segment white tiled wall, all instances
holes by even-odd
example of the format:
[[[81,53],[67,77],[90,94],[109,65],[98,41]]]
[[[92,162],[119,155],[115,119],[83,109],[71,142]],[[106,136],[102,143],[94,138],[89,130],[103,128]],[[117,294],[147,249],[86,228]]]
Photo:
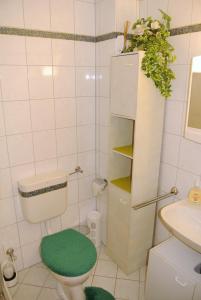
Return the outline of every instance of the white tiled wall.
[[[186,112],[188,84],[188,80],[190,69],[191,58],[196,55],[201,55],[201,32],[196,33],[186,34],[178,36],[170,37],[170,41],[175,48],[177,59],[172,68],[176,75],[176,79],[173,84],[173,91],[171,99],[166,102],[164,129],[164,134],[161,161],[160,177],[159,188],[160,192],[168,192],[173,185],[177,186],[179,190],[179,194],[175,199],[171,198],[160,203],[159,208],[173,201],[186,197],[190,188],[194,185],[196,179],[201,177],[201,145],[184,138],[184,128]],[[166,11],[172,18],[172,27],[175,27],[200,23],[201,17],[200,9],[201,5],[201,0],[173,1],[143,0],[138,3],[140,3],[140,10],[141,16],[154,15],[152,16],[159,17],[158,9],[160,8]],[[164,227],[158,219],[157,221],[155,243],[162,241],[169,237],[169,233]]]
[[[172,27],[177,27],[194,24],[200,23],[201,17],[201,4],[200,0],[176,0],[178,1],[170,0],[162,0],[164,1],[158,0],[136,0],[139,1],[140,14],[140,17],[143,17],[152,16],[159,19],[160,15],[159,9],[161,9],[168,13],[172,18]]]
[[[88,35],[95,35],[95,27],[94,25],[95,21],[94,6],[95,0],[45,0],[41,1],[25,0],[8,0],[4,1],[1,1],[0,20],[0,26],[4,26],[17,27],[31,29],[47,30],[52,31],[74,33]]]
[[[1,244],[5,247],[14,246],[18,257],[18,268],[28,266],[40,260],[38,250],[41,237],[45,232],[43,224],[31,225],[24,221],[17,192],[17,181],[21,178],[57,168],[63,168],[69,172],[79,165],[84,169],[84,176],[73,176],[68,184],[69,208],[62,217],[52,220],[52,226],[57,230],[85,222],[88,211],[95,207],[95,201],[92,196],[90,186],[95,174],[95,158],[97,165],[97,174],[107,178],[107,145],[109,124],[110,86],[110,57],[115,53],[116,43],[115,39],[95,44],[84,42],[76,42],[64,40],[1,35],[0,40],[0,202],[0,228]],[[158,8],[165,10],[173,17],[172,27],[199,23],[201,18],[200,10],[201,4],[200,0],[173,1],[169,0],[160,1],[156,0],[129,0],[125,1],[115,0],[59,0],[34,1],[30,0],[8,0],[0,2],[0,26],[5,26],[65,32],[89,35],[95,35],[95,22],[97,35],[122,30],[124,21],[129,20],[133,22],[138,14],[138,7],[141,16],[153,15],[155,17],[159,16]],[[201,33],[194,33],[169,38],[176,48],[177,60],[173,67],[177,77],[173,85],[173,97],[166,104],[163,149],[161,161],[160,184],[160,192],[167,192],[171,186],[176,184],[180,191],[179,197],[184,197],[196,178],[200,177],[201,158],[201,145],[184,139],[183,132],[186,106],[189,65],[191,56],[201,54]],[[103,214],[103,232],[106,233],[106,214],[107,194],[98,199],[98,206]],[[165,239],[169,234],[157,220],[156,243]],[[160,204],[161,206],[175,199],[169,199]],[[95,87],[95,65],[96,67],[96,90]],[[102,240],[106,240],[105,233]]]
[[[171,99],[166,101],[164,128],[164,135],[161,159],[161,163],[159,189],[159,193],[168,192],[172,186],[176,185],[180,192],[176,199],[172,198],[163,201],[159,204],[159,208],[172,201],[186,197],[189,190],[193,185],[196,179],[201,176],[201,145],[184,138],[184,125],[186,112],[188,80],[191,58],[196,55],[201,55],[201,32],[171,37],[170,40],[175,48],[177,59],[172,67],[176,75],[176,79],[173,83],[173,91]],[[111,40],[104,42],[96,43],[97,85],[97,134],[96,145],[98,154],[96,155],[98,170],[101,176],[107,177],[107,158],[106,141],[108,137],[109,121],[109,102],[108,92],[109,82],[106,75],[109,70],[110,58],[115,52],[115,40]],[[140,0],[137,4],[142,18],[151,15],[157,19],[160,15],[158,9],[162,9],[172,16],[172,27],[194,24],[201,21],[201,0],[176,1],[166,0],[162,1],[156,0]],[[114,23],[110,21],[104,23],[107,29],[102,29],[101,33],[112,32],[115,27],[115,19],[113,9],[118,7],[118,2],[99,0],[97,3],[97,11],[98,33],[100,33],[101,16],[104,14],[100,7],[109,13],[109,7]],[[155,242],[156,244],[170,236],[168,232],[162,225],[158,219],[157,221]],[[107,196],[106,193],[98,203],[100,209],[106,217],[106,210]],[[130,1],[131,7],[135,1]],[[105,79],[108,83],[103,83]]]
[[[96,77],[97,81],[96,96],[96,162],[97,172],[100,177],[104,178],[108,177],[107,169],[108,155],[108,147],[110,119],[110,84],[109,86],[110,80],[109,81],[110,71],[110,61],[111,55],[115,55],[115,40],[107,40],[109,41],[100,42],[96,44]],[[106,240],[107,206],[107,191],[105,191],[104,194],[98,197],[98,208],[102,214],[102,239],[106,244]]]
[[[111,56],[117,54],[117,39],[112,39],[105,41],[96,43],[96,168],[98,176],[104,178],[108,178],[108,146],[110,122],[110,66]],[[134,22],[136,18],[138,10],[138,3],[134,0],[128,0],[124,1],[118,0],[96,0],[96,35],[100,35],[116,31],[123,31],[124,22],[127,20]],[[103,195],[98,198],[98,208],[102,214],[102,239],[106,244],[107,220],[107,191],[105,191]]]
[[[124,24],[127,20],[133,23],[136,19],[139,14],[139,5],[138,1],[134,0],[96,0],[96,35],[100,35],[105,34],[116,31],[121,32],[123,32]]]
[[[68,209],[64,215],[51,221],[54,230],[56,230],[84,223],[88,212],[95,208],[96,204],[91,192],[91,183],[95,174],[95,44],[92,43],[34,37],[29,37],[1,35],[0,40],[0,195],[0,246],[7,248],[11,246],[15,248],[18,268],[26,267],[35,263],[40,259],[38,249],[41,238],[45,231],[43,224],[30,224],[25,221],[21,211],[17,189],[17,181],[22,178],[58,168],[64,169],[68,172],[73,171],[78,164],[84,171],[83,175],[70,177],[68,192]],[[58,1],[54,0],[37,1],[31,0],[9,0],[0,2],[0,25],[45,30],[59,31],[89,35],[94,35],[95,25],[94,19],[95,15],[94,1],[62,0]]]

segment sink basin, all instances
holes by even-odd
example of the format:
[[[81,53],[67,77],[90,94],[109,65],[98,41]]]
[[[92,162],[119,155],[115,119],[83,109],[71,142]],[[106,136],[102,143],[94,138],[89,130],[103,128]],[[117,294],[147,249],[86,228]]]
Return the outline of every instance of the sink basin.
[[[201,204],[196,204],[192,203],[185,199],[186,200],[179,201],[164,207],[160,210],[159,215],[161,219],[164,224],[173,235],[190,247],[200,253],[201,253]]]

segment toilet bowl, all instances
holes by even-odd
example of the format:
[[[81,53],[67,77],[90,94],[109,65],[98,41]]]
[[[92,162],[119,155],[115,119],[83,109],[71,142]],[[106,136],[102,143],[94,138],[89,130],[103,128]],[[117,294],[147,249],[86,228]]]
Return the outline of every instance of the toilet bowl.
[[[86,300],[82,285],[88,278],[96,262],[97,255],[95,246],[93,244],[87,237],[75,230],[71,229],[65,229],[65,230],[43,237],[40,247],[40,252],[43,263],[49,268],[54,276],[58,281],[58,286],[57,290],[61,299],[66,300]],[[28,222],[35,223],[45,222],[55,217],[62,215],[67,210],[67,176],[66,172],[57,170],[57,171],[47,173],[27,178],[18,182],[18,189],[20,196],[23,215]],[[67,287],[65,294],[62,285]]]
[[[81,276],[73,277],[68,277],[59,275],[53,272],[52,273],[54,277],[58,280],[57,288],[57,292],[59,296],[60,296],[62,300],[86,300],[86,298],[83,287],[83,283],[88,279],[91,273],[91,271],[89,271],[89,272]],[[67,288],[65,290],[63,287],[63,286]]]
[[[40,248],[40,252],[43,263],[49,268],[56,279],[63,285],[67,288],[67,294],[64,294],[61,288],[61,285],[58,285],[58,292],[62,299],[77,300],[85,300],[85,296],[82,285],[88,278],[96,262],[97,256],[96,249],[92,242],[86,237],[82,234],[73,229],[68,229],[63,231],[44,237],[41,242]]]

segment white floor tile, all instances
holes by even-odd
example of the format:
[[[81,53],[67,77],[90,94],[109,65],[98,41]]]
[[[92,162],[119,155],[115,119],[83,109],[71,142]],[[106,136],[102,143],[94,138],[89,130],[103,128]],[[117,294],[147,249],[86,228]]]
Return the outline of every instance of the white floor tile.
[[[12,297],[13,296],[16,294],[16,293],[19,287],[19,284],[15,285],[14,287],[10,288],[9,287],[9,291]]]
[[[115,296],[126,300],[138,300],[139,292],[139,282],[135,281],[125,280],[121,279],[117,279],[116,284],[115,292]]]
[[[117,279],[113,278],[110,278],[98,276],[94,276],[92,284],[92,286],[94,286],[102,288],[106,290],[112,294],[114,295],[115,284],[115,280]]]
[[[45,269],[49,269],[43,264],[45,263],[41,262],[34,265],[36,267],[40,267]]]
[[[145,286],[144,282],[140,282],[139,295],[139,300],[145,300]]]
[[[144,300],[144,290],[146,274],[146,266],[135,272],[127,276],[116,264],[112,262],[105,252],[105,248],[103,245],[100,250],[100,258],[97,262],[95,269],[95,274],[93,271],[88,280],[84,283],[84,287],[89,286],[94,286],[102,288],[114,295],[116,300]],[[13,300],[59,300],[56,290],[56,280],[45,265],[41,262],[29,268],[23,270],[18,273],[19,284],[15,287],[10,290]]]
[[[55,289],[57,284],[57,281],[56,280],[51,273],[50,273],[46,280],[44,284],[44,287],[51,288]]]
[[[86,282],[84,282],[83,286],[86,287],[93,285],[92,284],[93,276],[90,276]]]
[[[96,247],[97,255],[98,259],[99,258],[102,246],[101,244],[99,247]],[[90,239],[90,236],[89,237]]]
[[[13,298],[13,300],[35,300],[37,299],[39,294],[42,288],[29,285],[26,285],[22,284],[17,291]]]
[[[94,266],[91,271],[91,274],[94,275],[98,261],[97,260]]]
[[[30,268],[29,272],[25,275],[25,277],[23,281],[24,284],[31,284],[37,286],[43,286],[49,274],[49,271],[44,268],[33,266],[35,267]]]
[[[30,269],[29,268],[25,268],[27,269],[24,269],[18,272],[18,282],[21,283],[22,283],[27,273],[28,273]]]
[[[111,261],[99,260],[97,264],[96,270],[95,271],[95,275],[110,277],[116,277],[117,269],[117,265],[115,263],[111,262]]]
[[[100,252],[99,259],[104,260],[112,261],[111,260],[111,259],[106,253],[106,247],[104,246],[102,246],[100,250]]]
[[[139,278],[140,274],[139,270],[131,274],[127,275],[119,268],[118,267],[117,278],[124,279],[139,281]]]
[[[59,300],[59,296],[57,294],[56,290],[54,289],[43,288],[38,298],[38,300]]]

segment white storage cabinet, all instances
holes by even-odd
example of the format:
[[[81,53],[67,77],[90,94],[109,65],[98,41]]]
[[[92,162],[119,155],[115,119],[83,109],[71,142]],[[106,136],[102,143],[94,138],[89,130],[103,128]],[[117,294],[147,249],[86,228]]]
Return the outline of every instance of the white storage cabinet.
[[[155,212],[155,204],[150,205],[137,211],[132,208],[133,205],[148,201],[157,195],[162,135],[163,130],[164,100],[150,78],[147,78],[141,68],[141,64],[145,53],[141,52],[137,52],[124,54],[112,57],[111,72],[111,111],[110,136],[108,154],[108,174],[109,188],[107,234],[107,247],[108,253],[112,258],[121,268],[126,273],[131,273],[145,265],[148,251],[152,246]]]

